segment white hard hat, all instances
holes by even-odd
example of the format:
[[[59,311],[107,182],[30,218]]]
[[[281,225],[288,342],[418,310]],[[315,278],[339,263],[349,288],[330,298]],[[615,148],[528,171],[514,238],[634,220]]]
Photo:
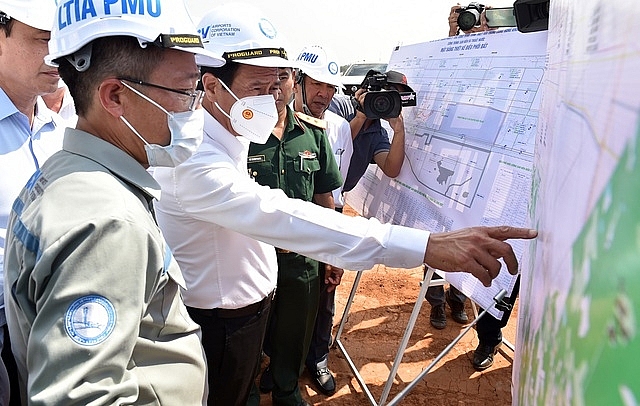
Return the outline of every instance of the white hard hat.
[[[9,17],[37,29],[47,31],[51,31],[54,24],[54,17],[56,9],[56,0],[0,0],[0,12],[4,13]]]
[[[303,47],[295,62],[298,68],[306,75],[319,82],[326,83],[339,87],[344,88],[341,79],[339,65],[335,57],[319,45]]]
[[[228,3],[213,9],[203,16],[198,26],[198,31],[202,36],[205,48],[218,55],[222,55],[225,60],[256,66],[269,67],[293,67],[292,61],[288,60],[285,48],[285,41],[273,25],[260,10],[248,4],[240,3]],[[196,58],[199,65],[208,66],[206,62]]]
[[[59,1],[55,22],[49,43],[49,54],[45,58],[46,63],[53,65],[58,58],[72,55],[97,38],[122,35],[137,38],[142,48],[152,44],[165,48],[177,49],[194,54],[206,61],[212,66],[222,66],[225,60],[203,48],[202,41],[188,12],[183,0],[166,0],[140,1],[136,2],[126,1],[103,1],[90,3],[92,7],[81,6],[79,2]],[[76,68],[80,70],[76,63]]]

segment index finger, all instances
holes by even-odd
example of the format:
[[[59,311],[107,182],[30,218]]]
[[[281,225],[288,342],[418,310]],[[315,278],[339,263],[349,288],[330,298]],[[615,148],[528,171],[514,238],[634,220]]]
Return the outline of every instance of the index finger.
[[[497,226],[495,227],[487,227],[487,234],[491,237],[503,241],[509,239],[531,239],[537,237],[538,233],[535,229],[524,228],[520,228],[507,226]]]

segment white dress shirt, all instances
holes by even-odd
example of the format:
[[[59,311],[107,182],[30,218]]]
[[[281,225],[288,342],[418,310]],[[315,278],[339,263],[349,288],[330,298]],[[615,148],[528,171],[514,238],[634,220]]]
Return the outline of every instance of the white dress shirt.
[[[205,112],[204,141],[194,156],[176,168],[156,168],[154,175],[162,188],[161,198],[156,205],[157,220],[183,272],[187,286],[183,299],[188,306],[200,308],[239,308],[258,302],[274,289],[277,278],[277,263],[273,245],[346,269],[363,270],[380,263],[393,267],[412,268],[422,264],[430,232],[381,223],[375,219],[349,217],[309,202],[288,198],[282,190],[261,186],[249,177],[247,166],[248,142],[242,137],[236,137],[230,133],[209,114]]]
[[[327,124],[326,133],[333,151],[335,159],[344,183],[346,179],[351,158],[353,154],[353,142],[349,122],[340,116],[326,109],[323,117]],[[344,198],[342,194],[342,187],[333,191],[334,204],[338,208],[344,207]]]

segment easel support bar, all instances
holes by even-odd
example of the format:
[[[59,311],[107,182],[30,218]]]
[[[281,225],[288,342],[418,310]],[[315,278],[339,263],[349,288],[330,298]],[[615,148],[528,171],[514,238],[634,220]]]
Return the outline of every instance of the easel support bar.
[[[394,406],[408,394],[424,376],[428,374],[435,365],[451,351],[451,350],[470,329],[474,327],[477,322],[488,312],[488,309],[484,309],[473,322],[463,329],[457,337],[412,381],[387,404],[389,406]],[[499,304],[503,299],[507,292],[507,291],[503,289],[494,297],[494,301]]]

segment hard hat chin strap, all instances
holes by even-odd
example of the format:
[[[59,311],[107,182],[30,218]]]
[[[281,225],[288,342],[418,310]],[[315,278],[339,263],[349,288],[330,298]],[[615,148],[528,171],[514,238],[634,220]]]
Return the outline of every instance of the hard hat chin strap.
[[[84,46],[77,51],[70,55],[64,57],[74,66],[77,71],[82,72],[86,71],[89,68],[92,51],[92,46],[93,42],[90,42]]]

